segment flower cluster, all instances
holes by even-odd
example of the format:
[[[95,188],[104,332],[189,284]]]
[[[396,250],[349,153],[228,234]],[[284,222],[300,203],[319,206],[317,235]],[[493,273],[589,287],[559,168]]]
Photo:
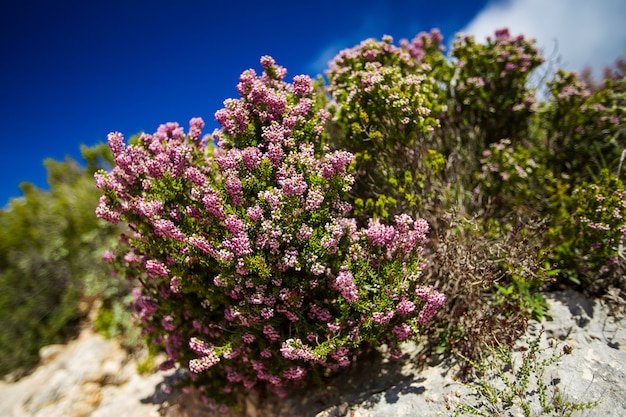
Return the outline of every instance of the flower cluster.
[[[418,277],[425,266],[422,250],[429,230],[426,221],[399,214],[390,225],[373,220],[363,229],[350,216],[351,205],[347,197],[354,180],[348,171],[354,155],[343,150],[332,151],[325,143],[324,125],[331,115],[321,107],[310,77],[296,76],[291,84],[284,81],[286,71],[267,56],[261,59],[262,75],[251,69],[242,74],[237,88],[241,98],[228,100],[216,116],[222,127],[211,136],[218,148],[207,146],[208,138],[200,138],[203,122],[193,118],[187,135],[177,123],[162,124],[153,135],[143,134],[126,146],[118,132],[108,136],[117,163],[111,171],[96,174],[96,183],[103,193],[96,215],[111,222],[127,221],[133,233],[127,240],[129,255],[122,257],[122,267],[139,283],[134,310],[149,341],[168,355],[166,366],[178,365],[189,370],[188,381],[212,398],[227,401],[239,390],[259,389],[284,394],[293,381],[310,382],[317,375],[349,365],[350,359],[365,346],[389,345],[394,348],[429,322],[446,297],[431,288],[425,293]]]

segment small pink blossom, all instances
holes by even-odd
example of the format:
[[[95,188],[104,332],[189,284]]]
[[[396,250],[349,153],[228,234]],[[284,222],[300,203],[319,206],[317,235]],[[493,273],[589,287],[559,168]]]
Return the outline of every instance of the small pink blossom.
[[[301,379],[306,375],[306,371],[301,367],[299,366],[295,366],[297,367],[292,367],[287,369],[283,372],[283,376],[285,379],[292,380],[296,380]]]
[[[359,295],[358,290],[353,280],[353,275],[346,267],[342,267],[339,273],[335,279],[335,285],[342,295],[347,302],[351,303],[356,301],[359,299]]]
[[[197,374],[201,373],[218,363],[220,359],[213,351],[211,353],[202,357],[198,359],[193,359],[189,361],[189,370],[194,373]]]
[[[272,325],[265,325],[263,329],[263,333],[270,342],[275,342],[280,339],[280,335],[275,329]]]
[[[103,261],[107,262],[108,263],[112,262],[116,257],[116,255],[115,251],[109,250],[105,250],[102,256]]]
[[[205,124],[202,118],[198,117],[193,117],[195,118],[190,119],[189,126],[189,136],[190,138],[195,140],[199,140],[201,136],[203,128],[204,128]]]
[[[147,260],[145,266],[148,273],[151,277],[168,276],[169,272],[166,266],[162,263],[156,260]]]
[[[297,339],[289,339],[282,343],[280,351],[283,357],[287,359],[294,360],[299,360],[312,361],[317,359],[317,355],[310,350],[307,346],[303,344],[301,340],[296,338]]]
[[[381,325],[385,325],[389,323],[394,316],[395,315],[393,311],[389,309],[386,313],[378,312],[374,312],[372,315],[372,320],[377,324]]]
[[[404,340],[408,339],[411,335],[412,334],[412,330],[406,323],[402,323],[398,325],[393,327],[393,333],[397,336],[399,340]]]
[[[408,300],[402,300],[398,305],[396,309],[399,315],[403,317],[405,317],[410,314],[414,312],[416,309],[416,307],[414,303]]]

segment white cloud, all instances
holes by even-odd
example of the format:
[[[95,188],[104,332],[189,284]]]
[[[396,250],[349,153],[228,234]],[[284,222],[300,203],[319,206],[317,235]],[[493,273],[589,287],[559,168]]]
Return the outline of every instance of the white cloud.
[[[508,27],[512,35],[522,34],[528,37],[537,39],[537,44],[548,59],[557,53],[557,66],[569,70],[581,71],[588,66],[592,68],[594,75],[599,76],[603,68],[614,63],[618,57],[626,57],[626,0],[497,0],[487,5],[461,32],[475,35],[477,41],[484,40],[486,36],[493,35],[496,29]]]

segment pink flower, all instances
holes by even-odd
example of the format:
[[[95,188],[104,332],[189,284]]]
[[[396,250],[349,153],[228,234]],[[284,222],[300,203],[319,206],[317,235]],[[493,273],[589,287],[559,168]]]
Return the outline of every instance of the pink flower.
[[[390,353],[390,358],[393,360],[398,360],[402,358],[402,354],[401,350],[396,348],[392,348],[389,353]]]
[[[253,343],[256,338],[253,334],[249,333],[245,333],[242,337],[242,341],[247,344],[249,344]]]
[[[105,196],[101,196],[99,199],[99,204],[96,209],[96,216],[101,219],[105,220],[113,224],[117,224],[122,218],[121,214],[111,209],[107,204]]]
[[[321,172],[322,176],[326,179],[330,179],[335,176],[344,173],[347,167],[352,161],[354,159],[354,155],[348,152],[344,151],[336,151],[332,153],[326,154],[323,160],[321,167]]]
[[[319,186],[315,186],[317,187],[310,188],[308,192],[305,206],[306,210],[314,210],[319,208],[324,199],[324,196]]]
[[[415,290],[417,297],[426,302],[426,303],[418,315],[418,323],[422,325],[428,323],[434,316],[445,302],[447,297],[442,293],[432,288],[424,287],[419,287]]]
[[[299,366],[295,366],[297,367],[293,367],[286,369],[288,370],[283,371],[283,376],[285,379],[292,380],[296,380],[301,379],[306,375],[306,371],[301,367]]]
[[[185,171],[185,178],[192,182],[195,185],[199,187],[204,187],[209,184],[206,177],[197,167],[188,167]]]
[[[340,367],[345,367],[349,365],[350,364],[350,360],[348,358],[349,349],[343,347],[336,350],[330,352],[330,355],[333,360],[335,360]]]
[[[319,307],[316,305],[311,305],[308,315],[310,319],[316,319],[325,322],[329,321],[332,317],[330,313],[327,309]]]
[[[214,351],[213,346],[200,339],[196,337],[192,337],[189,341],[189,346],[193,351],[199,355],[207,355]]]
[[[168,331],[172,331],[175,330],[175,327],[173,323],[173,318],[171,315],[167,315],[162,319],[161,324],[164,329]]]
[[[313,93],[313,89],[311,79],[308,75],[298,75],[293,78],[293,85],[294,93],[302,97],[307,96]]]
[[[394,316],[395,315],[393,311],[388,309],[387,313],[378,312],[374,312],[372,315],[372,320],[377,324],[381,325],[385,325],[389,323]]]
[[[346,301],[350,303],[357,301],[359,299],[359,295],[358,290],[353,280],[353,276],[351,272],[346,267],[342,267],[339,273],[335,279],[335,285]]]
[[[495,31],[495,34],[496,40],[507,40],[510,38],[510,34],[508,28],[503,28]]]
[[[244,164],[248,170],[253,170],[258,167],[260,163],[262,158],[262,154],[260,150],[256,147],[247,147],[241,151],[242,159],[243,157]]]
[[[170,281],[170,291],[175,294],[179,294],[181,291],[182,283],[180,277],[172,277]]]
[[[282,187],[283,192],[285,196],[301,195],[307,190],[307,185],[302,174],[297,174],[280,181],[279,182]]]
[[[110,250],[106,250],[103,254],[102,257],[103,261],[107,262],[108,263],[112,262],[115,259],[116,255],[115,251]]]
[[[396,235],[396,231],[394,227],[382,224],[376,219],[370,219],[368,222],[368,228],[363,231],[363,232],[368,239],[371,244],[377,246],[381,247],[385,247],[391,243],[394,239]]]
[[[406,323],[402,323],[398,325],[393,327],[393,333],[397,336],[399,340],[404,340],[408,339],[411,335],[412,334],[412,330]]]
[[[246,209],[247,214],[250,219],[251,220],[257,222],[263,220],[263,212],[261,208],[258,204],[255,204],[255,205]]]
[[[234,235],[238,235],[243,232],[244,232],[245,228],[245,224],[238,216],[233,214],[229,216],[224,220],[224,224],[229,232]]]
[[[214,353],[216,352],[211,352],[211,353],[198,359],[193,359],[189,361],[189,370],[196,374],[203,372],[218,363],[221,359]]]
[[[397,309],[396,309],[399,315],[404,317],[412,313],[416,310],[416,307],[414,303],[408,300],[403,300],[398,304]]]
[[[168,237],[181,242],[185,240],[185,236],[176,226],[171,220],[158,219],[154,221],[154,231],[156,235]]]
[[[311,351],[307,346],[303,344],[301,340],[296,338],[297,339],[289,339],[282,343],[280,351],[283,357],[287,359],[294,360],[299,360],[312,361],[318,358],[316,354]]]
[[[147,260],[145,266],[148,273],[151,277],[166,276],[170,273],[167,268],[163,263],[155,260]]]
[[[272,325],[265,325],[263,329],[263,333],[270,342],[275,342],[280,339],[280,335],[275,329]]]
[[[189,130],[189,134],[190,138],[195,140],[199,140],[203,129],[205,125],[203,119],[199,117],[196,117],[191,119],[189,123],[190,127]]]
[[[304,223],[303,223],[297,233],[296,236],[299,240],[305,241],[309,239],[313,233],[313,228]]]
[[[187,239],[188,243],[201,251],[206,254],[213,257],[218,257],[218,253],[214,247],[202,236],[193,236]]]
[[[234,206],[238,206],[241,205],[241,201],[243,194],[243,188],[242,183],[238,176],[234,173],[230,173],[226,176],[226,180],[224,182],[224,186],[229,195]]]
[[[330,332],[337,332],[341,329],[341,325],[337,323],[327,323],[327,327]]]

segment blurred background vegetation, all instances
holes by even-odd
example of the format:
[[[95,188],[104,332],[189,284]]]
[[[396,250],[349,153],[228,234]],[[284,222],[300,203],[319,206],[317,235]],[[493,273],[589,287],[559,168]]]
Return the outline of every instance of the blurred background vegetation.
[[[97,325],[103,332],[113,336],[128,330],[128,345],[132,344],[137,332],[131,328],[130,312],[126,303],[131,284],[110,274],[110,268],[102,259],[105,250],[113,245],[123,226],[113,226],[97,218],[94,213],[99,197],[99,191],[94,185],[93,174],[100,169],[109,169],[113,163],[112,156],[105,143],[92,147],[82,147],[83,164],[68,157],[65,161],[45,160],[48,177],[49,191],[42,190],[28,183],[21,184],[23,197],[12,199],[6,208],[0,211],[0,352],[0,375],[11,373],[16,379],[38,363],[38,351],[43,346],[66,341],[77,333],[82,322],[92,310],[97,307]]]

